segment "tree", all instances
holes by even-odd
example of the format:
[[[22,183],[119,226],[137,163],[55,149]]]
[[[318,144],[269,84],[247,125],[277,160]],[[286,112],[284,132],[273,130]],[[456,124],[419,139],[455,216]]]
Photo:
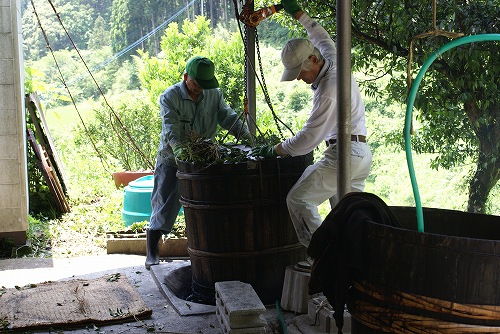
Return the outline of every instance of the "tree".
[[[140,52],[140,57],[136,58],[139,71],[139,77],[142,88],[147,90],[152,101],[156,101],[165,88],[181,80],[187,59],[197,55],[207,56],[216,64],[216,74],[227,102],[234,108],[241,107],[244,81],[243,54],[243,44],[239,35],[218,30],[216,37],[210,28],[210,21],[202,16],[198,16],[192,21],[185,19],[180,26],[176,22],[170,23],[161,39],[161,52],[158,57],[150,57],[148,53]]]
[[[472,156],[477,162],[469,183],[468,212],[484,212],[489,194],[500,178],[500,107],[498,78],[500,74],[500,42],[485,42],[464,45],[451,50],[440,56],[429,69],[421,85],[415,102],[416,116],[421,125],[412,139],[413,147],[417,152],[433,152],[438,154],[433,163],[434,168],[448,168],[459,165]],[[406,74],[409,55],[412,54],[411,76],[415,77],[418,70],[432,53],[455,37],[455,33],[469,35],[500,32],[500,20],[498,16],[499,0],[437,2],[436,21],[434,23],[432,2],[390,0],[364,1],[353,2],[352,13],[352,43],[354,52],[353,71],[362,71],[373,78],[389,76],[390,80],[386,87],[387,97],[393,101],[406,102],[408,90]],[[317,0],[305,2],[303,7],[312,15],[321,20],[329,32],[336,32],[336,3]],[[369,80],[362,86],[373,96],[380,94]],[[414,37],[425,32],[432,32],[424,38]],[[401,141],[401,133],[389,137]]]
[[[98,49],[109,45],[110,37],[109,30],[107,27],[106,23],[102,17],[99,15],[95,21],[94,26],[92,30],[89,34],[88,43],[88,49]]]
[[[91,35],[90,33],[95,26],[94,22],[100,16],[107,22],[109,19],[109,5],[110,0],[90,0],[82,1],[60,0],[54,0],[49,2],[44,0],[35,0],[32,2],[23,3],[22,7],[25,8],[22,17],[24,55],[25,59],[38,59],[46,55],[49,51],[41,29],[42,28],[46,35],[52,50],[56,51],[64,49],[72,49],[73,47],[69,36],[79,49],[86,49],[88,40]],[[69,37],[67,36],[65,29],[68,31]],[[59,23],[58,15],[62,21]]]

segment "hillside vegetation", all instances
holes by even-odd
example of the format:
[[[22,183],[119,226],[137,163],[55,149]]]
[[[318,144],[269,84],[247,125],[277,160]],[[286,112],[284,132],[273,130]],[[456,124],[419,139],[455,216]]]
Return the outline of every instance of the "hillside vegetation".
[[[186,60],[196,54],[203,54],[212,58],[216,64],[216,71],[224,94],[233,108],[241,112],[244,93],[243,42],[234,21],[214,27],[203,16],[192,20],[179,20],[168,25],[158,41],[160,49],[158,53],[142,50],[102,68],[100,66],[113,56],[113,48],[105,46],[80,50],[84,60],[70,47],[37,57],[31,57],[26,60],[27,86],[41,95],[49,128],[69,180],[68,189],[72,212],[61,216],[53,211],[31,212],[30,230],[35,256],[53,256],[62,257],[105,253],[105,232],[124,229],[121,217],[123,189],[116,189],[111,177],[112,172],[129,168],[149,168],[138,159],[130,166],[126,164],[122,154],[116,153],[116,147],[125,148],[125,153],[134,154],[127,139],[116,127],[115,112],[147,155],[154,160],[161,121],[156,100],[163,89],[180,80]],[[415,204],[404,150],[393,139],[395,133],[402,133],[404,123],[405,101],[394,101],[389,105],[383,95],[385,80],[379,80],[380,94],[365,94],[364,98],[367,114],[368,142],[373,152],[374,162],[365,190],[381,197],[389,205],[414,206]],[[475,162],[467,161],[449,169],[430,168],[435,154],[412,154],[423,206],[466,211],[468,196],[468,185]],[[311,105],[311,89],[302,82],[279,83],[282,69],[280,58],[280,43],[269,42],[262,38],[260,50],[265,82],[273,109],[277,116],[295,132],[301,127],[308,115]],[[276,132],[273,116],[260,87],[257,87],[257,123],[262,131]],[[500,187],[496,185],[490,195],[486,212],[500,216]],[[356,72],[356,77],[363,91],[365,76]],[[91,78],[82,63],[85,59],[98,85]],[[272,30],[289,37],[287,29],[282,27]],[[320,209],[324,216],[331,210],[326,202]],[[68,88],[61,84],[60,74],[68,80]],[[413,127],[417,132],[421,125],[416,119]],[[263,35],[268,31],[263,24]]]

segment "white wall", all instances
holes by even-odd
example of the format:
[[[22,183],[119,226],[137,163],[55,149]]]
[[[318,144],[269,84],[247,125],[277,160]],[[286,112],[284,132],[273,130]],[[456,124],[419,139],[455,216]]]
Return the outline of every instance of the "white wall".
[[[24,110],[24,80],[23,76],[21,18],[19,0],[0,0],[0,238],[13,237],[16,244],[24,243],[26,239],[28,202],[26,152],[26,143]]]

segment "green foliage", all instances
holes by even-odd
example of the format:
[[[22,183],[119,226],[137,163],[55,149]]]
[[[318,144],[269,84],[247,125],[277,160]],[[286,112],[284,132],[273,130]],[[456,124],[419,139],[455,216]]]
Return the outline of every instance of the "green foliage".
[[[270,19],[262,21],[257,28],[258,38],[259,36],[259,42],[263,45],[267,45],[277,49],[281,49],[285,45],[289,38],[289,32],[288,28],[283,26],[272,16]]]
[[[129,44],[135,41],[134,37],[138,37],[138,34],[135,34],[128,39],[128,32],[136,29],[137,27],[130,27],[131,19],[131,14],[129,9],[127,5],[128,1],[124,0],[114,0],[112,5],[111,26],[110,36],[112,44],[112,49],[114,53],[115,53],[123,49]]]
[[[88,48],[96,50],[108,46],[110,43],[110,34],[107,25],[106,21],[99,15],[95,21],[93,28],[91,32],[89,32],[88,43]]]
[[[132,60],[127,60],[122,62],[120,67],[115,70],[108,71],[105,78],[109,79],[112,78],[112,80],[108,81],[111,85],[111,91],[113,95],[120,94],[126,91],[140,90],[140,84],[138,76],[138,71],[136,66],[136,62]]]
[[[48,218],[38,215],[38,217],[32,216],[28,216],[28,224],[27,237],[30,241],[31,245],[31,255],[34,257],[49,257],[52,255],[51,250],[51,240],[53,236],[48,225],[44,222],[48,220]]]
[[[87,48],[88,32],[92,30],[94,22],[99,15],[104,16],[107,20],[106,7],[99,7],[90,1],[82,2],[75,2],[63,0],[56,0],[52,2],[61,20],[61,23],[49,2],[40,0],[33,1],[40,22],[40,25],[34,13],[33,7],[30,3],[27,9],[23,14],[22,19],[24,46],[24,55],[25,59],[36,59],[44,56],[48,53],[47,44],[40,28],[41,25],[48,39],[52,50],[57,51],[73,47],[70,38],[79,48],[83,49]],[[67,36],[65,31],[68,31],[69,37]]]
[[[96,99],[101,95],[101,91],[105,94],[113,88],[123,88],[132,89],[136,87],[136,70],[132,63],[126,62],[121,66],[111,65],[103,69],[99,66],[102,61],[111,55],[109,47],[104,47],[97,50],[80,50],[83,59],[92,73],[93,79],[89,74],[87,69],[75,50],[70,51],[66,50],[61,50],[45,56],[35,61],[26,61],[26,65],[28,78],[31,78],[31,85],[37,85],[29,88],[35,89],[38,92],[46,107],[53,107],[71,103],[70,95],[77,102],[91,98]],[[39,84],[42,79],[44,81],[43,85]],[[67,88],[63,84],[63,78]],[[127,80],[123,80],[125,76]]]
[[[421,127],[416,129],[416,151],[424,153],[432,153],[433,158],[431,163],[433,167],[451,168],[471,159],[478,159],[476,176],[471,179],[468,211],[482,211],[491,188],[498,182],[500,175],[498,166],[489,162],[500,156],[500,143],[492,138],[500,132],[500,124],[496,121],[500,107],[498,100],[500,88],[497,83],[500,69],[500,55],[498,51],[498,42],[470,43],[441,54],[428,70],[421,84],[415,101],[416,113]],[[369,96],[378,96],[383,91],[389,103],[396,100],[403,103],[409,90],[408,79],[403,73],[409,72],[412,78],[432,53],[452,39],[460,37],[456,33],[471,35],[482,33],[500,33],[500,26],[497,13],[500,6],[500,0],[455,3],[445,2],[437,4],[437,17],[435,23],[431,3],[391,1],[359,1],[353,4],[352,41],[355,51],[354,70],[363,72],[374,80],[384,76],[390,78],[385,88],[371,83],[366,86]],[[304,8],[313,16],[320,17],[328,31],[336,32],[336,4],[310,0]],[[415,37],[431,30],[434,24],[438,30],[421,38]],[[408,57],[412,54],[411,71],[408,67]]]
[[[69,180],[69,198],[72,212],[57,218],[49,208],[43,215],[34,212],[30,218],[29,236],[32,240],[33,256],[65,257],[105,253],[106,232],[121,231],[124,227],[121,217],[123,190],[116,189],[112,181],[111,173],[124,167],[122,162],[108,154],[103,161],[99,158],[82,129],[75,130],[79,120],[71,105],[59,101],[66,93],[59,89],[61,85],[50,56],[33,65],[35,59],[28,59],[26,87],[47,87],[43,100],[47,108],[46,117]],[[187,59],[196,52],[201,52],[215,59],[217,75],[222,89],[235,108],[240,108],[244,94],[243,47],[238,35],[225,31],[219,26],[213,31],[209,31],[213,22],[198,17],[196,23],[182,24],[169,26],[170,32],[162,37],[166,48],[154,58],[149,55],[155,53],[145,49],[134,63],[128,61],[107,68],[97,79],[104,89],[123,103],[116,111],[125,113],[127,128],[132,127],[139,135],[140,141],[151,145],[151,156],[155,156],[159,130],[157,98],[165,87],[180,80]],[[379,31],[392,38],[388,45],[389,51],[356,40],[353,59],[356,69],[363,69],[364,73],[355,72],[363,84],[367,114],[368,142],[374,153],[374,162],[364,190],[380,195],[389,205],[415,205],[405,156],[401,150],[403,141],[402,134],[407,88],[405,84],[407,38],[412,35],[410,28],[421,32],[430,29],[429,6],[420,9],[421,5],[389,1],[379,7],[384,9],[394,6],[408,6],[407,12],[419,19],[411,22],[405,17],[380,15],[396,27],[408,25],[408,31],[396,30],[389,26]],[[458,144],[473,145],[472,137],[461,138],[464,133],[488,124],[484,119],[475,119],[473,128],[461,112],[461,105],[451,102],[466,101],[474,96],[475,92],[459,90],[441,75],[425,79],[416,113],[419,117],[414,122],[416,134],[412,139],[420,153],[414,155],[416,173],[424,206],[463,210],[467,208],[468,183],[474,176],[472,172],[475,162],[471,158],[459,160],[454,151]],[[279,53],[283,42],[270,43],[266,38],[275,31],[266,31],[265,23],[259,27],[259,33],[266,84],[273,109],[282,121],[295,132],[303,125],[310,111],[309,86],[299,82],[279,82],[282,69]],[[110,125],[109,111],[101,105],[88,112],[85,97],[96,96],[95,88],[79,82],[69,84],[79,101],[78,106],[85,121],[94,126],[94,131],[99,134],[99,148],[107,141],[114,145],[121,145]],[[257,82],[257,120],[260,130],[267,135],[277,133],[276,122]],[[430,168],[443,152],[442,147],[424,138],[443,129],[438,128],[441,124],[458,129],[445,139],[446,161],[459,163],[449,164],[450,170]],[[318,15],[334,34],[335,3],[312,1],[305,4],[316,9]],[[481,74],[481,59],[468,59],[471,72],[461,76],[470,81],[478,76],[486,89],[494,91],[494,84]],[[61,51],[61,64],[69,66],[63,72],[72,78],[86,72],[73,65],[77,61],[74,52]],[[500,186],[496,183],[484,208],[489,213],[500,214]],[[92,66],[99,64],[111,54],[110,48],[101,48],[85,54]],[[353,19],[368,21],[377,17],[370,3],[359,2],[353,7],[356,12],[363,10],[371,15],[356,15]],[[279,22],[293,22],[290,32],[303,37],[303,29],[294,21],[281,13],[274,16]],[[137,87],[135,64],[141,65],[141,85],[149,90],[147,94],[124,90]],[[491,19],[489,14],[496,12],[486,6],[483,15],[472,15],[470,19],[480,22]],[[418,69],[417,63],[427,56],[425,52],[417,54],[412,70],[414,78]],[[320,212],[324,217],[330,210],[328,202],[320,206]],[[433,45],[421,43],[418,50],[432,50]],[[381,82],[373,79],[383,73],[390,75]],[[453,20],[443,20],[438,27],[450,26]],[[480,100],[477,106],[488,108],[488,100]],[[178,222],[182,232],[184,215],[179,215]],[[446,55],[443,60],[452,61],[459,55],[451,54],[450,58]],[[200,41],[192,41],[190,34],[199,34]],[[37,42],[33,40],[28,49],[34,50]],[[433,38],[437,45],[443,42],[442,38]],[[461,50],[474,55],[476,49]],[[434,111],[439,112],[437,118],[431,122]],[[487,62],[496,59],[490,52]],[[42,42],[39,49],[45,51],[46,45]],[[144,225],[138,224],[132,228],[143,229]],[[324,147],[320,147],[315,153],[317,157]],[[495,20],[490,22],[491,29],[495,28]],[[444,94],[455,94],[447,100]],[[480,6],[476,6],[477,14],[481,13]],[[43,79],[50,83],[37,84]],[[487,70],[494,74],[495,67]],[[101,112],[100,120],[94,115]],[[37,25],[33,20],[30,29]],[[423,153],[432,150],[440,153]],[[472,152],[458,153],[464,156]]]
[[[148,91],[151,100],[156,102],[160,94],[168,87],[181,80],[187,60],[192,57],[198,55],[203,55],[211,58],[216,67],[216,74],[220,82],[225,83],[224,78],[224,74],[234,69],[234,66],[241,63],[242,56],[241,52],[242,46],[241,41],[238,47],[236,38],[230,41],[219,39],[213,36],[210,27],[210,23],[205,17],[197,16],[194,21],[185,20],[180,27],[177,23],[170,23],[161,39],[161,45],[162,53],[157,57],[149,57],[149,53],[139,52],[140,57],[136,58],[138,63],[139,77],[142,87]],[[231,105],[231,94],[226,98]]]
[[[103,103],[93,110],[95,116],[86,126],[87,131],[82,127],[75,143],[79,145],[89,142],[89,137],[94,142],[98,150],[105,160],[115,159],[125,170],[136,170],[153,169],[157,150],[159,134],[161,130],[161,122],[158,116],[158,107],[147,99],[145,92],[141,91],[132,91],[115,97],[116,105],[112,111],[107,104]]]
[[[46,92],[46,86],[43,80],[44,76],[43,72],[32,67],[26,66],[24,69],[25,73],[25,77],[24,88],[25,94],[29,94],[33,92],[44,93]]]

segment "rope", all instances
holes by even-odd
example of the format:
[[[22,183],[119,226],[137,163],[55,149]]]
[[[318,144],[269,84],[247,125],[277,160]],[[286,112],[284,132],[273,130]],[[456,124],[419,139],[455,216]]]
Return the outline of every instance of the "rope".
[[[366,281],[358,282],[354,281],[352,285],[353,293],[370,297],[374,301],[361,300],[361,298],[350,298],[348,304],[349,310],[353,318],[370,328],[383,330],[389,333],[399,333],[403,334],[414,333],[430,334],[439,333],[447,334],[476,333],[500,333],[500,327],[494,326],[464,324],[451,321],[445,321],[428,316],[422,316],[423,311],[442,314],[444,318],[461,318],[485,322],[489,321],[498,323],[500,319],[500,306],[465,304],[429,297],[407,293],[377,286]],[[414,310],[414,313],[409,313],[404,310]]]
[[[316,326],[318,324],[319,316],[320,311],[324,309],[326,312],[330,314],[333,319],[334,310],[326,297],[322,296],[323,297],[316,297],[311,299],[313,304],[314,304],[315,310],[315,316],[314,323],[310,325],[312,326]]]
[[[458,33],[450,32],[443,30],[437,28],[436,17],[437,7],[436,0],[433,0],[433,30],[423,33],[419,34],[412,38],[410,45],[410,49],[407,70],[407,83],[408,91],[410,90],[412,82],[411,73],[411,67],[413,56],[413,50],[414,42],[418,39],[420,39],[432,36],[443,36],[451,39],[458,38],[465,35],[462,33]]]

